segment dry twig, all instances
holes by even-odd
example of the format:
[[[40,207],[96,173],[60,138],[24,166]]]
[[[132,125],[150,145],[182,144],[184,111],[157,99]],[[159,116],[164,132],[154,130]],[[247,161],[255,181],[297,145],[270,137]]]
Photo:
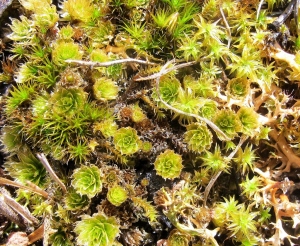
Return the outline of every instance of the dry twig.
[[[45,168],[48,172],[50,176],[54,181],[58,183],[58,184],[61,188],[65,194],[67,191],[67,190],[65,186],[55,173],[49,163],[46,157],[42,152],[41,154],[37,154],[38,159],[39,159]]]
[[[4,178],[0,177],[0,185],[8,185],[19,188],[27,190],[43,196],[43,197],[48,198],[48,193],[40,188],[34,184],[28,181],[29,186],[25,186],[21,184],[17,183],[14,181]]]
[[[118,64],[127,63],[137,63],[147,65],[156,65],[156,64],[151,62],[137,59],[131,58],[127,58],[125,59],[121,59],[112,61],[102,62],[97,62],[78,60],[66,60],[67,63],[73,63],[84,66],[99,67],[107,67]]]

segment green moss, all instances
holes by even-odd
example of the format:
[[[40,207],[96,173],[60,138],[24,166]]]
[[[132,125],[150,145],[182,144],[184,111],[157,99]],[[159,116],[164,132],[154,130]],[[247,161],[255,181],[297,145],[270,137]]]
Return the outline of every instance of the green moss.
[[[72,190],[69,190],[67,195],[65,199],[65,205],[67,210],[75,211],[79,210],[83,210],[87,209],[90,201],[87,195],[82,195],[78,194],[75,190],[71,189]]]
[[[174,102],[177,98],[179,91],[180,87],[181,87],[180,83],[177,79],[172,77],[165,76],[163,77],[162,77],[160,82],[159,85],[159,91],[163,100],[169,103]],[[154,98],[157,97],[156,93],[155,95],[154,93]]]
[[[79,89],[69,89],[59,88],[51,97],[50,101],[53,106],[52,105],[52,110],[54,114],[61,115],[66,115],[71,116],[83,108],[84,104],[86,101],[86,96],[83,90]]]
[[[2,131],[1,141],[5,148],[4,150],[8,153],[14,152],[19,150],[23,144],[22,137],[23,136],[19,133],[22,131],[22,127],[20,126],[7,126],[3,128]]]
[[[171,232],[169,237],[168,237],[167,241],[170,246],[188,246],[189,239],[187,235],[179,232],[180,231],[175,230]]]
[[[62,245],[67,246],[71,246],[72,244],[71,240],[69,239],[66,232],[61,228],[59,230],[50,236],[50,241],[53,246],[57,246]]]
[[[242,127],[242,132],[247,135],[253,136],[255,133],[260,124],[259,121],[259,115],[251,108],[249,108],[241,107],[237,113],[237,114],[240,120]]]
[[[229,81],[227,86],[229,94],[229,95],[233,97],[234,98],[244,98],[249,94],[250,88],[250,84],[248,80],[246,79],[235,78],[230,80]]]
[[[32,95],[36,92],[35,91],[34,85],[28,84],[24,84],[24,85],[17,87],[15,87],[11,92],[10,91],[11,95],[7,101],[6,108],[6,113],[9,115],[16,112],[17,109],[24,103],[32,99]]]
[[[118,94],[118,87],[115,82],[109,79],[105,78],[100,78],[98,79],[97,79],[93,86],[93,91],[96,98],[103,101],[116,99],[116,98]]]
[[[102,121],[98,123],[95,123],[94,127],[94,131],[100,131],[103,135],[106,138],[113,137],[116,132],[118,127],[115,121],[111,119],[107,119],[107,120]]]
[[[76,224],[75,231],[78,236],[77,241],[78,245],[107,246],[111,245],[119,233],[119,227],[117,222],[115,218],[111,217],[107,217],[101,214],[96,214],[91,217],[86,215],[81,221]]]
[[[205,125],[197,124],[194,123],[187,126],[187,130],[185,134],[185,140],[187,143],[190,150],[200,153],[206,149],[209,149],[212,143],[212,135],[211,133]]]
[[[18,149],[18,160],[16,161],[11,161],[6,163],[5,166],[6,170],[9,171],[10,175],[20,182],[24,184],[28,181],[29,181],[41,187],[45,187],[45,186],[47,182],[47,174],[45,169],[41,162],[34,156],[28,148],[23,146]]]
[[[214,123],[230,138],[232,138],[236,136],[237,134],[241,129],[241,123],[239,119],[235,113],[233,111],[229,110],[221,110],[215,115],[214,119]]]
[[[72,177],[72,185],[75,189],[80,195],[86,195],[90,198],[101,192],[102,188],[102,183],[100,170],[98,167],[94,166],[89,166],[91,167],[85,166],[81,166],[83,167],[74,170]]]
[[[120,186],[114,186],[110,188],[107,194],[107,198],[109,202],[116,206],[119,206],[127,200],[128,196],[128,194],[126,190]]]
[[[168,149],[159,155],[157,157],[154,164],[155,169],[158,175],[159,175],[166,179],[166,178],[173,179],[179,177],[180,174],[183,167],[182,162],[182,157],[178,154],[177,154],[172,150]]]
[[[0,77],[1,88],[9,88],[0,96],[0,112],[1,148],[5,153],[5,175],[12,180],[0,179],[1,185],[12,185],[16,188],[1,189],[1,198],[7,190],[12,198],[16,194],[21,209],[24,205],[53,233],[49,238],[49,243],[55,245],[117,245],[121,243],[128,245],[155,244],[163,238],[169,245],[214,244],[223,236],[229,244],[253,245],[275,242],[282,244],[291,236],[286,228],[298,225],[299,210],[287,192],[294,185],[282,177],[290,177],[290,171],[299,168],[299,73],[299,38],[291,17],[276,30],[268,29],[276,19],[272,7],[280,12],[284,7],[282,1],[268,0],[260,11],[254,2],[225,0],[190,1],[182,0],[165,0],[152,2],[147,0],[61,0],[59,9],[49,0],[21,0],[20,18],[10,20],[9,26],[11,32],[0,43],[0,53],[4,55]],[[239,186],[246,199],[237,202],[231,195],[236,193]],[[46,169],[35,156],[43,154],[47,156],[49,164]],[[161,235],[161,228],[170,223],[176,230],[167,229]],[[292,221],[281,228],[283,218]],[[38,226],[33,225],[26,230],[30,233]],[[273,217],[276,231],[268,221]],[[56,189],[64,183],[67,189]],[[232,173],[239,178],[233,182]],[[270,231],[268,237],[260,232]],[[48,244],[46,232],[44,244]],[[102,212],[91,217],[97,210]],[[220,235],[215,239],[217,229]]]
[[[65,61],[68,60],[80,60],[82,57],[82,53],[80,50],[80,49],[79,45],[71,41],[60,41],[56,43],[52,51],[52,57],[53,61],[56,65],[63,66],[63,65],[66,66]]]
[[[135,129],[128,127],[126,128],[122,128],[116,131],[116,132],[114,135],[114,144],[116,149],[122,153],[120,154],[130,155],[136,153],[140,148],[140,140]]]
[[[92,19],[94,10],[94,5],[93,7],[92,1],[88,0],[78,0],[80,1],[72,0],[67,0],[69,1],[64,1],[63,8],[63,9],[69,16],[72,20],[76,20],[84,22],[88,22]]]

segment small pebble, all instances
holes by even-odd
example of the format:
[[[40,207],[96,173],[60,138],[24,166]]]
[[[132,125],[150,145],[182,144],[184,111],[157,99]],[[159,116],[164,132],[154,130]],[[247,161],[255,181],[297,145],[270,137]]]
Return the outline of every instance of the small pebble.
[[[6,244],[6,246],[27,246],[29,242],[29,240],[26,233],[24,232],[14,232],[9,235],[8,240]]]

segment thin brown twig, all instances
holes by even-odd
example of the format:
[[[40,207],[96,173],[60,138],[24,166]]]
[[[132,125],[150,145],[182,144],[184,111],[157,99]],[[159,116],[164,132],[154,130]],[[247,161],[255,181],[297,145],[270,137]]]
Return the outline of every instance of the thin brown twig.
[[[27,183],[30,185],[28,186],[23,185],[11,180],[4,178],[0,177],[0,185],[8,185],[19,188],[27,190],[43,196],[43,197],[48,198],[48,194],[47,192],[43,190],[39,187],[32,183]]]
[[[137,82],[140,81],[153,80],[159,78],[164,75],[165,75],[170,72],[177,69],[185,67],[196,64],[198,62],[194,61],[185,63],[172,66],[172,67],[167,69],[168,66],[172,64],[174,64],[175,60],[174,59],[170,61],[169,61],[165,64],[164,65],[158,73],[155,73],[149,76],[145,77],[140,77],[133,80]]]
[[[127,58],[125,59],[121,59],[112,61],[102,62],[97,62],[78,60],[72,60],[72,59],[64,61],[68,63],[73,63],[84,66],[99,67],[107,67],[118,64],[127,63],[137,63],[147,65],[158,65],[154,63],[148,61],[131,58]]]
[[[39,159],[45,168],[48,172],[50,176],[54,181],[58,183],[58,184],[61,188],[65,194],[67,191],[67,190],[65,186],[55,173],[49,163],[46,157],[42,152],[41,154],[37,154],[38,159]]]
[[[227,47],[230,48],[232,37],[230,27],[227,21],[223,10],[221,6],[220,5],[219,9],[224,23],[227,31],[228,38],[228,42]]]
[[[209,120],[196,114],[190,113],[185,112],[174,107],[169,104],[165,101],[163,99],[161,96],[159,89],[159,84],[161,76],[165,75],[168,73],[177,69],[193,65],[197,63],[196,61],[189,62],[172,66],[171,68],[166,68],[170,65],[175,63],[175,62],[174,58],[173,60],[169,61],[165,64],[164,65],[159,72],[146,77],[143,77],[135,79],[134,81],[142,81],[155,79],[156,81],[156,91],[160,101],[169,109],[180,114],[181,114],[198,119],[198,120],[203,121],[208,125],[216,132],[221,135],[224,139],[225,140],[229,141],[230,139],[221,129],[212,122]]]
[[[203,198],[204,202],[203,203],[205,208],[206,205],[208,196],[212,187],[220,175],[223,171],[224,170],[220,170],[212,176],[208,184],[205,189]],[[234,150],[234,151],[231,152],[229,156],[225,158],[228,163],[234,156],[243,143],[246,141],[247,137],[248,136],[242,136],[239,143]]]
[[[24,207],[12,198],[7,195],[2,193],[1,195],[0,193],[0,199],[2,199],[5,203],[6,204],[10,207],[16,212],[19,214],[31,224],[38,224],[38,220]]]
[[[224,139],[225,140],[229,141],[230,139],[222,130],[211,121],[207,119],[196,114],[190,113],[185,112],[174,107],[169,104],[165,101],[163,99],[161,96],[159,89],[159,85],[160,79],[161,76],[170,72],[178,68],[180,68],[194,64],[196,62],[191,62],[187,63],[181,64],[180,65],[172,67],[172,68],[164,70],[164,66],[162,69],[158,74],[159,74],[156,79],[156,91],[160,101],[168,108],[180,114],[181,114],[195,118],[201,121],[203,121],[208,125],[216,132],[220,134]]]
[[[29,241],[29,245],[34,243],[35,242],[44,237],[44,222],[42,225],[29,235],[28,236]]]

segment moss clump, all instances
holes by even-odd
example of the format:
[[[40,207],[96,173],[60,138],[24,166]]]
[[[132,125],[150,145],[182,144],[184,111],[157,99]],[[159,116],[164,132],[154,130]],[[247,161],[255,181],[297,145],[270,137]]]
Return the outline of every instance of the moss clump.
[[[128,196],[128,195],[126,190],[120,186],[115,186],[111,188],[110,188],[107,194],[107,198],[109,202],[116,206],[120,206],[121,204],[127,200]]]
[[[72,185],[75,189],[80,195],[86,195],[91,198],[101,191],[102,187],[102,184],[100,170],[98,167],[94,166],[88,167],[89,166],[84,166],[82,167],[74,170],[72,182]]]
[[[128,127],[126,128],[122,128],[116,131],[116,132],[114,135],[114,144],[116,149],[122,153],[120,154],[130,155],[136,153],[140,148],[140,143],[141,145],[139,138],[135,129]]]
[[[45,224],[44,244],[63,245],[149,245],[166,242],[171,245],[217,245],[222,243],[248,245],[282,243],[296,244],[292,228],[299,227],[299,210],[296,202],[298,177],[292,174],[300,168],[299,105],[299,37],[292,17],[276,19],[273,10],[284,11],[284,1],[267,1],[262,5],[255,1],[215,0],[200,1],[182,0],[60,0],[59,8],[49,0],[20,0],[19,18],[10,20],[8,24],[11,31],[0,43],[0,52],[4,57],[0,74],[0,87],[7,87],[7,92],[0,95],[0,140],[5,157],[4,170],[6,177],[0,179],[1,184],[16,187],[0,190],[1,199],[5,214],[23,229],[24,225],[20,217],[32,224],[25,232],[38,234],[40,230],[37,225]],[[6,236],[4,232],[0,237],[1,244]],[[245,199],[237,200],[242,195]]]
[[[194,123],[187,126],[187,130],[185,134],[185,141],[187,142],[188,146],[189,149],[196,152],[201,152],[205,150],[205,149],[209,149],[212,143],[212,135],[210,131],[208,130],[207,126],[195,123]]]
[[[96,214],[91,217],[86,215],[82,220],[78,222],[74,230],[78,236],[77,241],[78,245],[105,246],[112,245],[112,244],[119,233],[119,227],[117,222],[115,218],[111,217],[107,218],[107,217],[101,214]]]
[[[116,84],[116,83],[109,79],[104,78],[101,78],[97,79],[93,86],[93,89],[95,97],[99,100],[103,100],[103,101],[116,99],[116,98],[118,94],[118,87]]]
[[[65,61],[68,60],[75,60],[79,59],[79,61],[82,57],[82,53],[81,53],[79,45],[75,43],[68,41],[61,41],[55,44],[53,51],[52,49],[52,56],[53,62],[57,65],[61,65],[59,66],[65,65]]]
[[[235,112],[228,110],[221,110],[215,115],[214,120],[215,124],[230,138],[232,138],[236,136],[237,134],[241,129],[241,124],[239,119],[236,115]]]
[[[180,174],[183,167],[182,162],[182,157],[178,154],[177,154],[172,150],[168,149],[159,155],[156,159],[154,164],[157,174],[165,178],[173,179],[179,177]]]

